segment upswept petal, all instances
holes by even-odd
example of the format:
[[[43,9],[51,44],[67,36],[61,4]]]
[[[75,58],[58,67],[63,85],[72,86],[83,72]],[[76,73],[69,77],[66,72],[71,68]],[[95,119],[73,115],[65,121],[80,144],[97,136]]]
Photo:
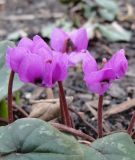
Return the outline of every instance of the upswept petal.
[[[44,62],[49,61],[51,61],[53,56],[52,51],[49,51],[44,48],[40,48],[38,51],[38,55],[42,57],[44,60]]]
[[[62,81],[66,78],[67,74],[68,64],[68,56],[66,54],[62,54],[61,53],[57,54],[55,57],[54,55],[53,64],[53,70],[52,77],[52,81],[53,85],[56,81]]]
[[[92,55],[87,51],[86,52],[86,53],[83,57],[83,61],[82,66],[83,72],[85,75],[89,75],[91,72],[96,71],[97,71],[98,67],[96,61]]]
[[[91,91],[95,93],[97,93],[101,95],[108,89],[111,83],[115,78],[116,76],[113,70],[109,68],[107,69],[103,69],[98,71],[92,72],[88,75],[84,75],[84,81],[85,81],[87,86],[89,89],[89,91]]]
[[[70,66],[75,66],[76,65],[84,59],[82,58],[86,55],[83,55],[86,53],[82,52],[71,52],[68,57],[69,65]]]
[[[46,62],[45,65],[45,72],[43,80],[43,85],[46,87],[52,87],[53,86],[52,79],[53,66],[52,63],[48,62]]]
[[[9,48],[7,49],[6,58],[6,63],[9,68],[15,72],[19,73],[18,72],[18,69],[20,65],[20,64],[25,56],[27,56],[28,53],[26,49],[22,47],[16,47],[14,48]]]
[[[23,59],[19,67],[19,72],[18,72],[20,80],[24,82],[29,83],[40,84],[40,86],[43,82],[43,79],[45,72],[44,64],[42,58],[36,54],[31,54],[33,55],[28,55],[27,57]]]
[[[121,50],[117,51],[112,57],[105,65],[104,68],[112,68],[116,74],[116,78],[120,78],[124,76],[126,71],[127,71],[128,65],[128,64],[127,60],[125,56],[125,52],[122,48]]]
[[[96,93],[100,95],[103,95],[109,88],[111,84],[112,83],[106,83],[102,84],[99,82],[95,82],[91,84],[87,84],[86,82],[86,85],[90,92]]]
[[[70,34],[70,38],[73,43],[75,47],[76,51],[80,51],[84,49],[87,49],[88,44],[88,40],[87,31],[83,28],[79,28],[81,29],[76,29],[71,32]]]
[[[67,41],[69,38],[68,34],[66,34],[63,30],[58,28],[54,28],[52,31],[50,38],[50,44],[53,50],[54,49],[56,51],[64,53],[66,51],[67,45]]]
[[[26,37],[22,38],[19,42],[17,46],[19,47],[23,47],[28,49],[31,50],[33,46],[33,41],[30,39]]]
[[[33,38],[33,45],[32,52],[36,54],[40,53],[39,52],[39,49],[42,48],[46,49],[48,52],[51,52],[51,49],[48,45],[39,35],[35,35]]]

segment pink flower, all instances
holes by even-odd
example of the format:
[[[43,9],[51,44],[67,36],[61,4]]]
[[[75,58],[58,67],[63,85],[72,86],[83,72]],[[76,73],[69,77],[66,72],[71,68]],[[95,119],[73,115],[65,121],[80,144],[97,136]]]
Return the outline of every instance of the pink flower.
[[[120,78],[121,78],[125,75],[125,71],[126,73],[128,67],[128,63],[124,53],[125,52],[122,48],[121,50],[117,51],[112,57],[104,66],[102,69],[98,69],[97,63],[96,62],[94,58],[89,54],[87,54],[83,60],[83,64],[84,80],[85,81],[88,88],[90,92],[98,93],[99,95],[103,95],[107,90],[110,86],[113,80]]]
[[[69,59],[69,63],[70,65],[74,65],[81,61],[84,55],[88,45],[88,39],[86,30],[83,28],[73,30],[71,33],[67,33],[62,30],[63,29],[56,28],[52,30],[50,43],[52,48],[53,49],[59,52],[68,54]]]
[[[52,87],[56,81],[63,81],[66,77],[67,76],[68,60],[67,55],[62,54],[59,52],[55,52],[51,50],[51,49],[40,36],[36,35],[35,37],[34,35],[33,40],[32,40],[28,38],[22,38],[18,44],[17,47],[12,48],[8,48],[6,55],[6,63],[9,68],[15,72],[18,73],[20,80],[26,83],[32,83],[37,84],[43,86]]]

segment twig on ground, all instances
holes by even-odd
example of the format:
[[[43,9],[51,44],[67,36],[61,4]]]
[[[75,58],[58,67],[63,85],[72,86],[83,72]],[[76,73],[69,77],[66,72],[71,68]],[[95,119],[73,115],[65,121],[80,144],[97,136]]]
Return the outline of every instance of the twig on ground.
[[[120,113],[129,109],[135,107],[135,97],[134,99],[128,100],[122,103],[115,106],[111,106],[104,114],[104,117],[107,118],[112,115]]]
[[[68,127],[64,125],[57,123],[51,123],[52,125],[53,126],[60,130],[65,132],[70,133],[75,136],[77,136],[89,141],[92,142],[95,140],[94,138],[80,131],[70,127]]]
[[[85,124],[97,134],[97,129],[91,124],[85,120],[81,114],[80,114],[74,109],[70,107],[69,106],[69,110],[75,113],[83,122]]]
[[[14,104],[13,107],[19,111],[20,113],[26,117],[30,116],[29,115],[23,108],[18,106]]]

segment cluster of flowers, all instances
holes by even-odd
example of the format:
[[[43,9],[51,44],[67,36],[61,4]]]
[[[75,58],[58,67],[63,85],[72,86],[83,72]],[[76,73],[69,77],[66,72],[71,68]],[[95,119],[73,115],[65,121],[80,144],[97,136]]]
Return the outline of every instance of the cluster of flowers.
[[[76,29],[69,33],[66,33],[62,30],[58,28],[54,28],[51,34],[50,42],[50,46],[38,35],[34,36],[32,40],[28,38],[22,38],[19,42],[17,46],[13,48],[8,48],[6,55],[6,62],[9,68],[15,72],[19,75],[20,80],[26,83],[32,83],[47,87],[51,87],[58,81],[63,81],[67,76],[67,72],[68,68],[76,65],[77,63],[82,62],[82,67],[84,75],[84,80],[89,90],[100,95],[104,94],[104,92],[108,89],[111,84],[113,80],[123,77],[127,69],[128,65],[127,60],[124,53],[124,50],[122,49],[116,52],[109,61],[105,63],[103,67],[99,69],[95,60],[87,49],[88,45],[88,39],[86,31],[84,28]]]

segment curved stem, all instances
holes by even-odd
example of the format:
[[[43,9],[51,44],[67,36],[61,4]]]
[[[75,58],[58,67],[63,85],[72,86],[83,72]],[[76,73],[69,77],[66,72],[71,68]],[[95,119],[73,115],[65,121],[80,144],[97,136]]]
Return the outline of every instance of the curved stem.
[[[58,81],[59,90],[60,102],[61,112],[62,118],[64,122],[64,124],[68,126],[69,127],[73,127],[70,115],[69,114],[68,108],[66,100],[64,91],[63,86],[61,81]]]
[[[132,117],[128,127],[127,132],[129,135],[132,133],[132,130],[134,126],[135,122],[135,111]]]
[[[100,139],[103,135],[103,129],[102,122],[103,124],[102,119],[103,105],[103,95],[101,95],[99,96],[98,107],[98,136]]]
[[[91,142],[93,142],[95,139],[92,137],[80,131],[70,127],[68,127],[64,125],[57,123],[51,123],[54,127],[62,131],[64,131],[68,133],[71,133],[72,135],[80,137]]]
[[[13,113],[12,100],[12,91],[14,76],[14,71],[11,71],[9,79],[8,88],[8,122],[9,124],[13,122]]]

